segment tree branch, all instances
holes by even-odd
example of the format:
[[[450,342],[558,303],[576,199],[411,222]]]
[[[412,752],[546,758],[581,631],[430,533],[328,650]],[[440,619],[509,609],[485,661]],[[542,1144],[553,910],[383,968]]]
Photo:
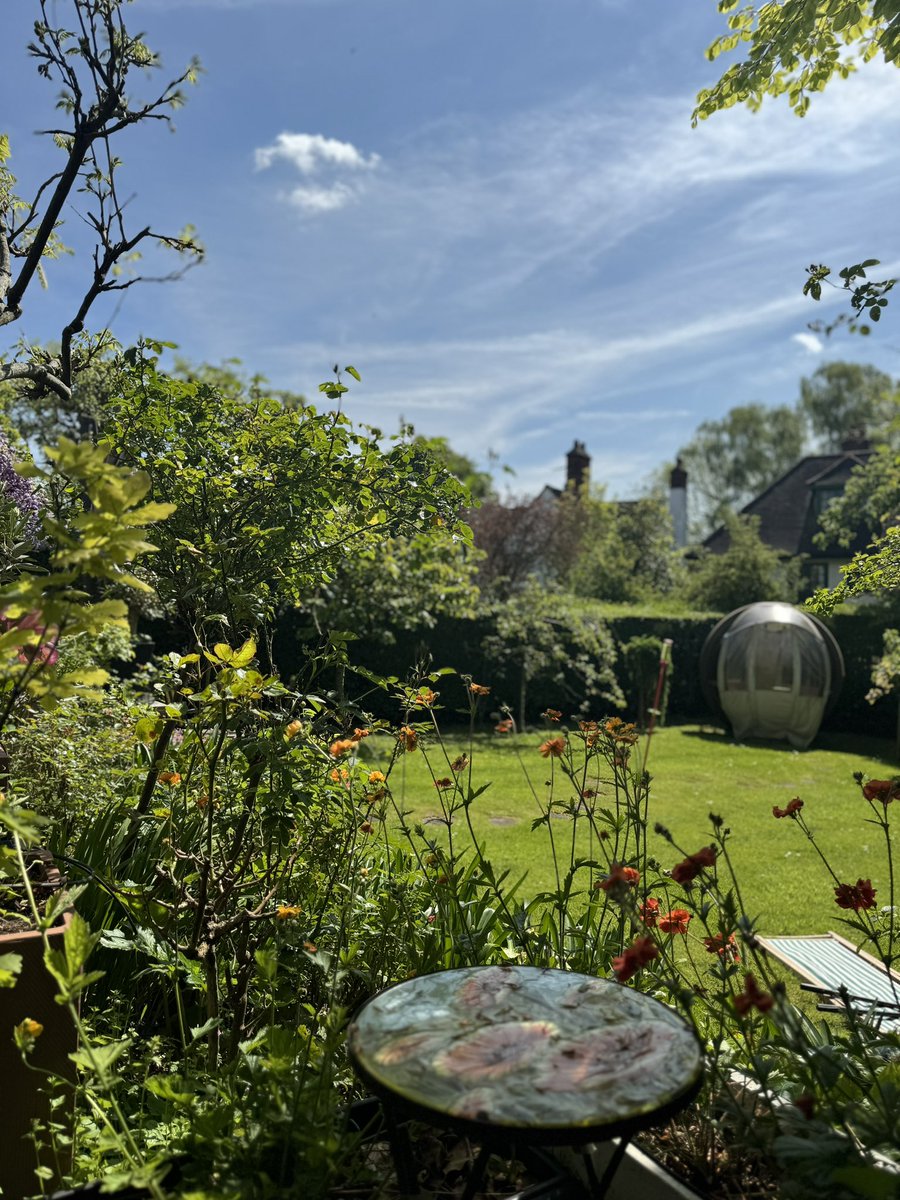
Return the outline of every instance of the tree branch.
[[[25,379],[42,385],[55,393],[64,400],[70,401],[72,397],[71,387],[46,367],[34,362],[22,363],[0,364],[0,382],[5,382]]]

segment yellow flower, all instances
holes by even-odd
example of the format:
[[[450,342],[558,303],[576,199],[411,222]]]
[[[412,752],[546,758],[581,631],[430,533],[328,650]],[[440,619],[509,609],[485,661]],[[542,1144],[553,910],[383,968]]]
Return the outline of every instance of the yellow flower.
[[[16,1044],[20,1050],[28,1052],[33,1049],[35,1040],[43,1033],[43,1024],[27,1017],[14,1028],[14,1037]]]
[[[292,905],[280,905],[276,911],[276,917],[280,920],[285,920],[295,918],[301,916],[303,911],[300,906]]]

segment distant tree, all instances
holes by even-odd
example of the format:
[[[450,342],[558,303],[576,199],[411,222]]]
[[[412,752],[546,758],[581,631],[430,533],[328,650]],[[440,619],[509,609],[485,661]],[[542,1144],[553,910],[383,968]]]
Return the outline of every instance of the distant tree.
[[[604,623],[579,612],[568,597],[532,578],[518,593],[493,606],[494,631],[484,639],[483,648],[486,655],[511,678],[516,694],[513,705],[521,728],[525,725],[529,694],[533,684],[543,683],[545,693],[549,687],[560,705],[585,715],[600,702],[622,708],[624,700],[614,672],[616,654],[614,641]]]
[[[679,452],[689,476],[689,499],[692,536],[699,540],[721,525],[726,513],[741,508],[793,466],[802,453],[805,433],[803,416],[795,409],[786,406],[770,407],[757,403],[734,407],[720,420],[703,422],[687,445]]]
[[[581,536],[568,505],[552,498],[541,497],[517,504],[488,500],[469,515],[475,544],[483,553],[478,576],[479,586],[501,597],[512,595],[521,590],[529,579],[537,577],[547,582],[555,582],[566,575],[575,559]]]
[[[344,631],[358,637],[378,636],[383,642],[393,640],[395,629],[432,629],[439,617],[463,618],[475,616],[480,592],[475,582],[479,552],[460,536],[441,536],[439,529],[409,537],[392,537],[352,555],[340,564],[329,579],[300,606],[311,615],[319,632]]]
[[[780,600],[794,603],[798,598],[802,565],[799,559],[783,560],[777,551],[764,544],[759,535],[759,518],[728,513],[723,520],[730,539],[728,550],[720,554],[706,552],[695,566],[685,588],[686,599],[696,608],[726,613],[745,604],[768,600]]]
[[[870,365],[837,361],[821,365],[811,377],[801,380],[800,409],[809,422],[812,433],[825,451],[838,451],[846,438],[859,439],[880,434],[897,412],[896,385],[890,376]]]
[[[650,595],[665,595],[677,586],[683,571],[681,556],[675,546],[671,517],[666,502],[650,497],[622,503],[591,496],[564,498],[569,508],[568,519],[576,525],[577,542],[571,565],[563,578],[564,586],[577,596],[618,603],[638,602]]]

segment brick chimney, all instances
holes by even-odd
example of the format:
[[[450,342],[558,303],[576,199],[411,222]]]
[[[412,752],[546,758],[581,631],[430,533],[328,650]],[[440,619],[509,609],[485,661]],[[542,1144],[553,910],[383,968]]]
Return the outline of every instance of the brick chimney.
[[[576,440],[566,457],[566,482],[567,490],[572,489],[576,493],[580,492],[582,488],[588,486],[590,475],[590,467],[591,459],[583,442]]]

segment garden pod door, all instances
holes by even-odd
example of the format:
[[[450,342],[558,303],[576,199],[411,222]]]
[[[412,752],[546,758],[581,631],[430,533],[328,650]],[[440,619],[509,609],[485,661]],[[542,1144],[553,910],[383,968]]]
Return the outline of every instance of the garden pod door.
[[[720,704],[733,729],[736,738],[754,737],[786,740],[795,748],[806,748],[814,739],[824,715],[832,684],[829,650],[819,628],[809,617],[786,604],[772,602],[749,606],[739,614],[722,638],[717,667],[717,683]]]

